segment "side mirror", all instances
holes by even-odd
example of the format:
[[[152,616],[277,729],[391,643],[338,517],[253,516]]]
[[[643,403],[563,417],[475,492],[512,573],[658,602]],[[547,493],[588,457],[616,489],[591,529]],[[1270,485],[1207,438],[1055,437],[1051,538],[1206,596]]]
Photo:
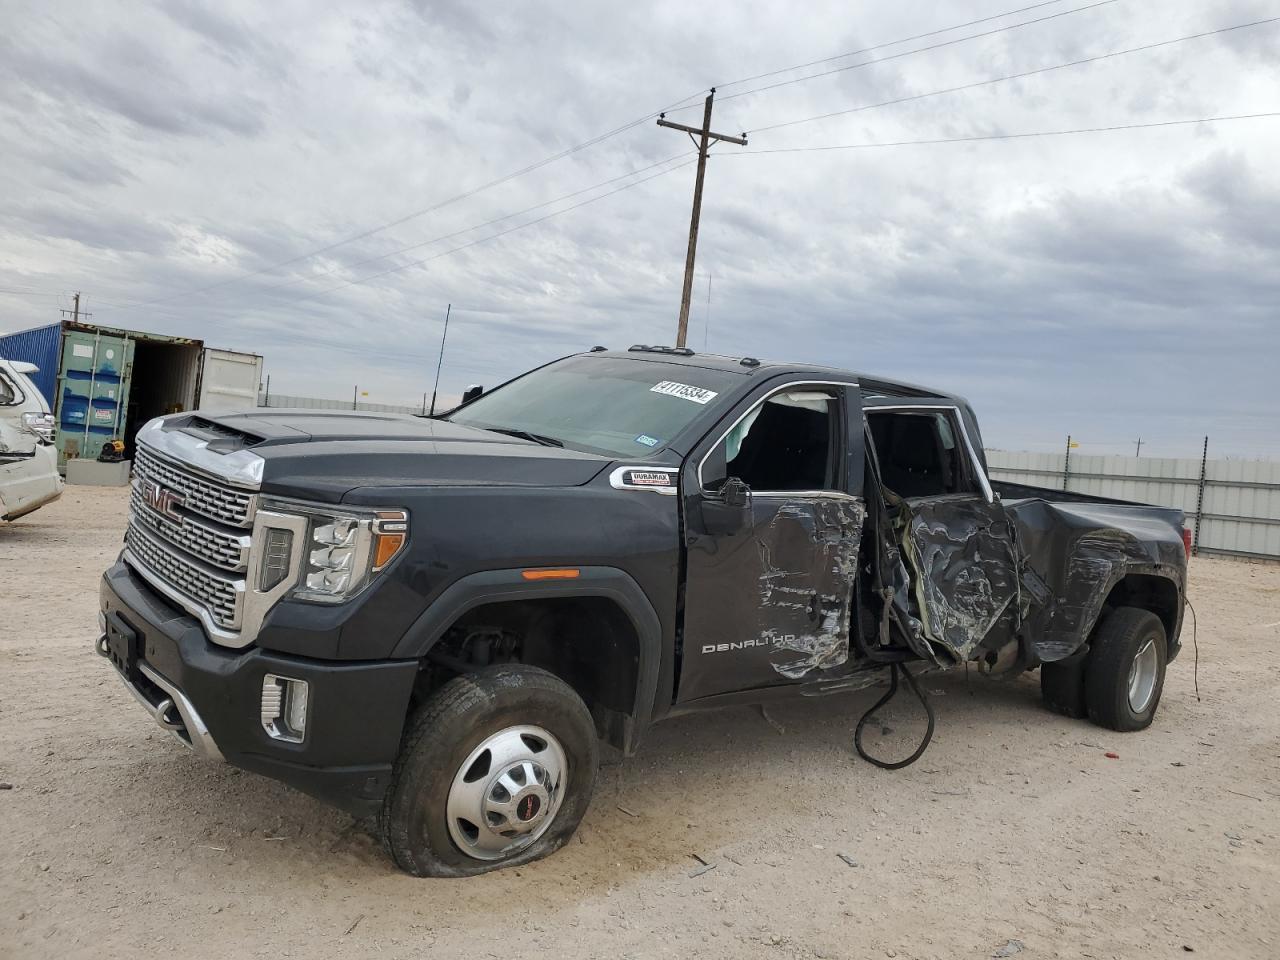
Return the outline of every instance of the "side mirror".
[[[740,478],[730,477],[715,492],[703,494],[701,509],[704,531],[713,536],[732,536],[749,529],[752,524],[752,505],[750,488]]]
[[[481,396],[485,389],[480,385],[470,385],[464,392],[461,399],[461,405],[467,404]]]

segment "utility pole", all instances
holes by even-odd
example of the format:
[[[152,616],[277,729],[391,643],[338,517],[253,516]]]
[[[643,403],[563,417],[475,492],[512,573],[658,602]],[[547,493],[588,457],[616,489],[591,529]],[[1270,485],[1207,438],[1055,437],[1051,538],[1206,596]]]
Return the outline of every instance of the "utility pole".
[[[1138,437],[1136,441],[1136,446],[1135,457],[1140,457],[1140,452],[1142,444],[1142,438]]]
[[[676,343],[677,347],[685,348],[693,282],[697,240],[708,149],[710,141],[723,141],[743,145],[748,144],[745,133],[740,137],[711,132],[710,127],[715,90],[713,87],[705,99],[703,123],[700,129],[668,121],[663,113],[657,121],[657,125],[686,132],[698,148],[698,160],[690,228]]]
[[[451,302],[447,308],[439,355],[436,375],[431,398],[430,412],[428,416],[434,416],[434,411],[436,403],[436,399],[447,335],[447,331],[451,310]]]
[[[80,302],[81,294],[78,290],[73,297],[73,310],[69,311],[64,309],[60,309],[60,313],[64,316],[70,315],[74,323],[79,323],[81,317],[89,318],[93,314],[86,312],[82,313],[80,309]]]

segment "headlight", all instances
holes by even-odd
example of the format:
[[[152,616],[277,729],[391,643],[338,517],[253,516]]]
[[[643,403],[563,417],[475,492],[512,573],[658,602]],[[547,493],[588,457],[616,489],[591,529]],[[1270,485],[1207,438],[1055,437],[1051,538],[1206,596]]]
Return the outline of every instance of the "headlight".
[[[407,539],[408,513],[402,510],[331,512],[296,503],[272,502],[269,509],[282,513],[301,514],[307,521],[306,542],[302,551],[302,568],[292,595],[302,599],[321,602],[341,602],[359,593],[376,573],[386,567],[402,549]],[[289,572],[289,561],[292,551],[292,534],[284,529],[269,527],[261,553],[262,559],[259,575],[259,590],[265,592],[283,581]]]
[[[21,418],[24,429],[38,437],[44,443],[51,444],[54,438],[55,422],[54,418],[51,414],[41,413],[23,413]]]

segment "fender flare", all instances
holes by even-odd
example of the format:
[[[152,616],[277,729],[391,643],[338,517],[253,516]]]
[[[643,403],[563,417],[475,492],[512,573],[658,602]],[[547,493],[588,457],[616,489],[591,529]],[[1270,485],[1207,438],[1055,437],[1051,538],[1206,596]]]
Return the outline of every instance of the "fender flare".
[[[570,597],[602,597],[613,601],[633,623],[638,639],[638,670],[632,717],[641,731],[651,723],[657,692],[663,638],[661,621],[644,591],[630,574],[614,566],[579,567],[579,574],[575,579],[530,581],[522,577],[523,569],[502,569],[478,572],[460,578],[444,590],[413,623],[395,647],[391,657],[398,659],[422,659],[457,619],[474,608],[490,603]]]
[[[1171,584],[1179,598],[1185,598],[1185,574],[1179,579],[1176,569],[1166,564],[1129,561],[1118,563],[1093,597],[1080,623],[1080,628],[1076,637],[1076,651],[1086,646],[1101,620],[1107,599],[1121,582],[1130,575],[1144,576],[1166,581]],[[1169,662],[1175,659],[1181,649],[1181,633],[1185,604],[1179,604],[1174,617],[1174,629],[1167,637]]]

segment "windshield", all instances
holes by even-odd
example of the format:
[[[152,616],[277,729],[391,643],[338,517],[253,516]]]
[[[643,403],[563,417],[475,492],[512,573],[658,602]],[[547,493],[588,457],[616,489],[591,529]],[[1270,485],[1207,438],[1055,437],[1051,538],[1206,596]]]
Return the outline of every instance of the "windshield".
[[[665,446],[718,396],[738,383],[741,374],[680,364],[597,357],[572,357],[534,371],[446,416],[449,421],[479,428],[526,435],[528,439],[619,457],[640,458]]]

